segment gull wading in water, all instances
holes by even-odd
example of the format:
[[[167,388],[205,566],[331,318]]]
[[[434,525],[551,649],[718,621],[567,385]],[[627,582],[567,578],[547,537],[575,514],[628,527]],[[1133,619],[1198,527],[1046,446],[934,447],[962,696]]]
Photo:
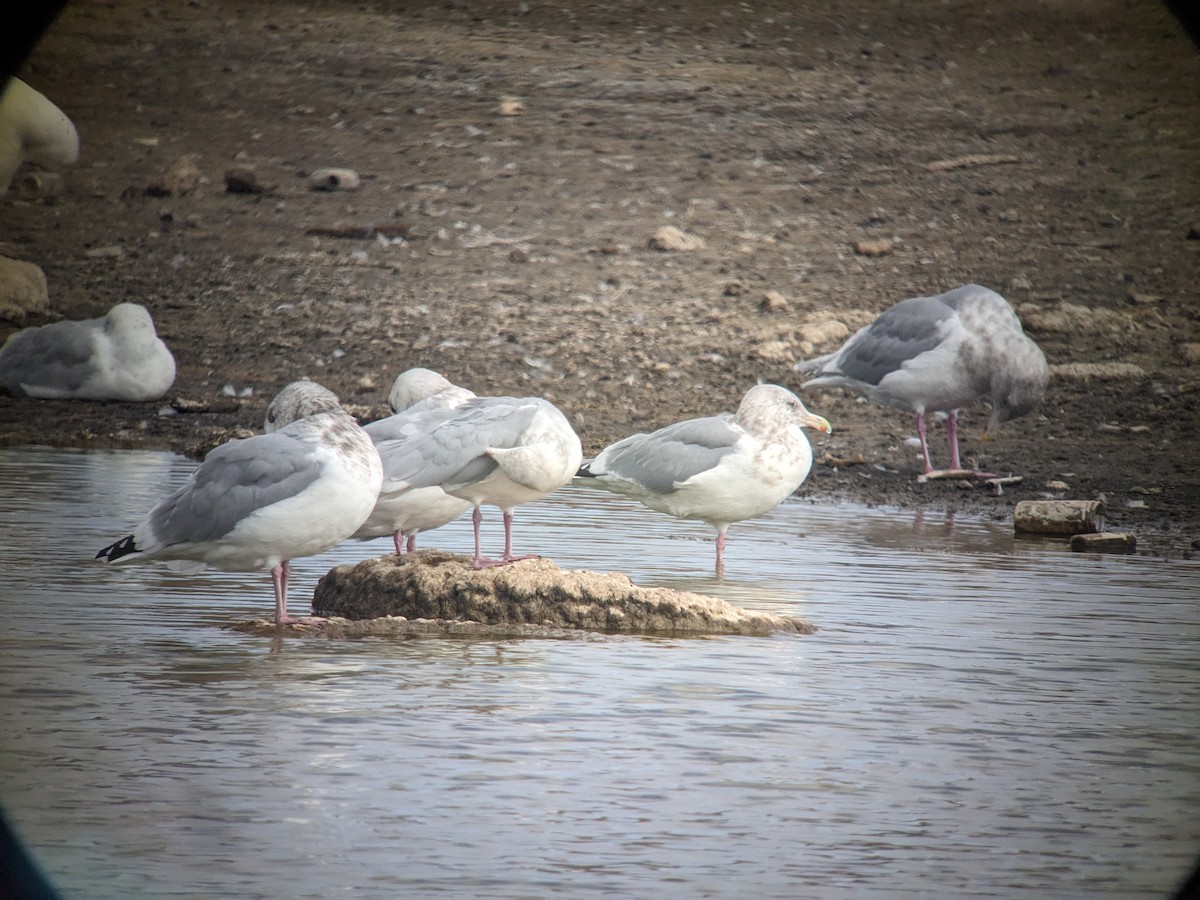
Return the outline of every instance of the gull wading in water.
[[[22,330],[11,335],[0,350],[0,382],[10,393],[42,399],[79,399],[103,401],[149,401],[161,398],[174,383],[176,364],[172,354],[156,333],[150,313],[141,304],[123,303],[115,306],[103,317],[86,320],[64,321]]]
[[[455,409],[428,412],[435,420],[424,422],[411,437],[378,445],[388,471],[381,491],[400,498],[405,492],[437,487],[449,496],[473,505],[474,566],[482,568],[527,558],[512,555],[512,524],[514,507],[539,499],[570,482],[582,461],[581,443],[566,417],[552,404],[541,398],[488,397],[468,399]],[[483,558],[480,545],[481,505],[494,505],[502,511],[505,537],[504,554],[497,560]]]
[[[829,421],[808,411],[799,398],[783,387],[764,383],[747,391],[736,413],[686,420],[647,434],[636,434],[610,445],[579,469],[578,476],[585,481],[632,498],[654,510],[682,518],[703,520],[716,529],[716,573],[723,574],[726,530],[731,523],[762,515],[773,509],[803,483],[811,470],[813,450],[802,428],[831,432]]]
[[[265,422],[267,433],[225,443],[211,451],[186,484],[157,504],[128,536],[99,551],[95,558],[118,564],[163,559],[173,570],[193,574],[208,565],[225,570],[271,570],[275,595],[275,621],[279,624],[321,620],[295,619],[287,615],[289,560],[323,552],[351,536],[373,509],[382,478],[378,453],[362,428],[341,407],[333,393],[313,382],[301,381],[286,386],[271,402]]]
[[[957,410],[990,395],[993,409],[983,434],[990,437],[1002,423],[1030,413],[1043,400],[1050,372],[1043,351],[1026,335],[1016,314],[1002,295],[974,283],[937,296],[909,298],[893,306],[848,339],[838,351],[796,364],[794,370],[814,376],[801,387],[844,387],[859,393],[880,404],[914,412],[926,477],[939,474],[931,464],[926,435],[926,413],[946,411],[951,473],[993,477],[990,473],[962,471],[959,459]]]
[[[411,462],[405,448],[406,442],[416,438],[453,416],[453,410],[475,396],[473,392],[455,385],[442,376],[428,369],[414,367],[398,376],[389,396],[389,404],[396,414],[363,426],[379,450],[384,474],[384,484],[371,515],[352,537],[361,541],[391,535],[397,555],[416,550],[416,534],[438,528],[457,518],[471,505],[469,501],[449,495],[439,484],[416,487],[402,478],[411,474],[406,468]]]

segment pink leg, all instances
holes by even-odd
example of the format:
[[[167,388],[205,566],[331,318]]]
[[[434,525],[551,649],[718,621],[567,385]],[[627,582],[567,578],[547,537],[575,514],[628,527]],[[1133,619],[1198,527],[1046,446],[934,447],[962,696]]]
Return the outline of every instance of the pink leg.
[[[407,552],[411,554],[415,551],[416,547],[415,540],[416,536],[416,532],[413,532],[408,535],[407,540]]]
[[[724,567],[724,563],[723,559],[726,540],[726,527],[722,526],[718,528],[716,540],[716,567],[715,571],[718,578],[723,577]]]
[[[950,470],[957,470],[961,469],[958,439],[957,418],[957,410],[951,410],[948,414],[947,423],[946,427],[947,431],[950,454]]]
[[[925,418],[923,413],[917,413],[916,418],[916,426],[924,460],[925,474],[929,474],[933,470],[928,449]]]
[[[285,560],[271,570],[275,594],[276,606],[275,621],[277,625],[302,624],[324,624],[324,619],[312,617],[290,617],[287,613],[287,592],[290,569],[289,561]]]
[[[396,531],[392,534],[396,556],[402,556],[404,551],[403,536],[402,532]]]
[[[476,556],[474,566],[477,569],[504,565],[524,559],[537,558],[536,555],[514,556],[512,552],[512,521],[513,517],[511,511],[504,511],[503,517],[505,541],[504,552],[499,560],[491,560],[482,558],[479,548],[478,526],[476,526]]]
[[[472,514],[472,518],[474,537],[474,568],[478,569],[486,567],[494,563],[490,560],[484,559],[481,553],[480,528],[482,519],[481,507],[475,504]]]

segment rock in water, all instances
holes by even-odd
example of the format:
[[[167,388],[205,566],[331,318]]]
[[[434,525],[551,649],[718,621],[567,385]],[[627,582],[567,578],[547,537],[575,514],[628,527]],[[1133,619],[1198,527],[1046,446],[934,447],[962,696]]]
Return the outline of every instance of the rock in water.
[[[313,614],[358,620],[392,616],[407,618],[475,622],[494,627],[497,632],[518,633],[525,629],[565,628],[609,633],[762,635],[781,631],[808,635],[815,630],[801,619],[744,610],[717,598],[665,588],[639,587],[623,574],[563,570],[547,559],[528,560],[512,566],[475,570],[471,559],[435,550],[423,550],[400,557],[390,555],[334,568],[318,582],[313,601]]]

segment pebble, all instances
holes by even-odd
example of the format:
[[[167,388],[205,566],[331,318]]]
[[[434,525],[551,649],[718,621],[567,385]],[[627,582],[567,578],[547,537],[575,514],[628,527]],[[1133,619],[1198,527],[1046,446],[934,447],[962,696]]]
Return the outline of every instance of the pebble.
[[[1101,533],[1075,534],[1070,538],[1070,550],[1077,552],[1086,552],[1130,554],[1136,552],[1136,538],[1133,534],[1114,532]]]

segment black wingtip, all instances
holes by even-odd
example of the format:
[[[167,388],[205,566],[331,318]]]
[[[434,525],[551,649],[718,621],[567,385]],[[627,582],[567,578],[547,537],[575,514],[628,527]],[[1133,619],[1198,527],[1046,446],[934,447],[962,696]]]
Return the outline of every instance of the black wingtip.
[[[591,472],[589,467],[592,461],[587,461],[578,470],[575,477],[598,477],[593,473]]]
[[[133,535],[129,535],[117,542],[99,551],[94,558],[98,560],[102,559],[107,562],[112,562],[125,556],[138,552],[140,550],[136,547]]]

